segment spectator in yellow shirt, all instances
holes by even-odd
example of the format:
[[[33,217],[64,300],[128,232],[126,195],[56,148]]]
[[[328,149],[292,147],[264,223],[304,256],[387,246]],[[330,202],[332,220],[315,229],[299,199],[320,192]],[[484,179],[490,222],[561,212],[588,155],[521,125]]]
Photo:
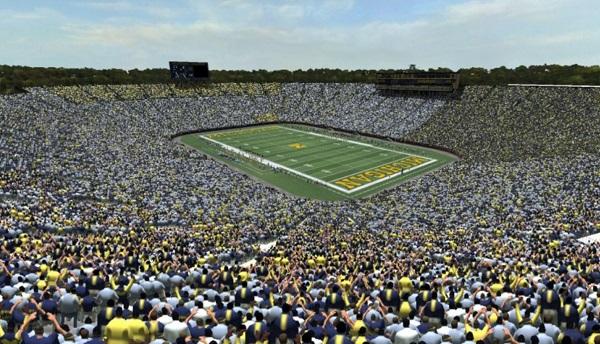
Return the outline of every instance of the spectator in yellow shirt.
[[[115,311],[115,316],[108,324],[105,331],[106,344],[129,344],[129,325],[127,321],[123,317],[123,309],[119,306]]]

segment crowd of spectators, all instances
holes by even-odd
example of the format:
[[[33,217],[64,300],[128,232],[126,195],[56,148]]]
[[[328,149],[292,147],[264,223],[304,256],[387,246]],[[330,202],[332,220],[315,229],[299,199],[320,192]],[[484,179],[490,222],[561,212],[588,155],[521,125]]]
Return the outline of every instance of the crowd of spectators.
[[[244,343],[475,343],[600,343],[598,288],[600,281],[600,247],[581,243],[576,238],[600,230],[599,94],[595,90],[469,87],[460,100],[379,97],[370,84],[283,84],[251,94],[249,85],[214,94],[164,92],[169,86],[78,87],[74,89],[30,89],[27,94],[0,97],[0,258],[0,341],[8,343]],[[188,130],[250,124],[266,116],[274,113],[282,120],[307,122],[441,145],[460,153],[464,159],[440,170],[365,199],[341,202],[326,202],[296,198],[273,189],[170,139],[171,134]],[[270,252],[260,252],[259,242],[277,240]],[[256,260],[241,265],[248,256]]]
[[[230,95],[245,95],[249,96],[268,95],[276,95],[280,90],[282,84],[276,83],[215,83],[201,86],[181,87],[177,87],[173,84],[145,84],[123,85],[98,85],[76,86],[61,86],[49,88],[49,91],[70,101],[76,103],[92,103],[102,101],[129,100],[138,100],[158,98],[183,97],[206,97]]]
[[[600,128],[597,124],[600,109],[600,89],[594,88],[504,87],[493,87],[468,87],[460,100],[447,103],[443,110],[436,113],[435,117],[417,131],[412,133],[409,138],[419,142],[440,144],[451,147],[466,159],[475,161],[492,160],[515,160],[535,157],[566,156],[577,152],[598,153],[600,146]]]

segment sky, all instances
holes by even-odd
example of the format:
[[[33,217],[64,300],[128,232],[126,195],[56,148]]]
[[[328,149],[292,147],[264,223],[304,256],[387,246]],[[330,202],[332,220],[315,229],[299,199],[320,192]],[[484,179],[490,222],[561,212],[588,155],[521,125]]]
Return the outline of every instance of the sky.
[[[89,0],[0,0],[0,64],[38,66],[139,69],[152,68],[167,68],[169,60],[186,61],[208,61],[211,69],[256,70],[327,68],[356,69],[406,68],[411,63],[421,68],[440,67],[458,68],[531,65],[536,64],[567,64],[600,65],[600,0],[263,0]]]

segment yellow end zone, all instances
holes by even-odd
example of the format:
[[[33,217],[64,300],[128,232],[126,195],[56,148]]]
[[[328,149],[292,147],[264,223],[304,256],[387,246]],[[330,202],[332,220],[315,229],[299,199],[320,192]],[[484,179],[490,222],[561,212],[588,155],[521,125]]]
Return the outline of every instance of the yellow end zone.
[[[344,177],[334,181],[332,183],[347,190],[352,190],[367,184],[370,184],[378,180],[412,169],[430,161],[431,159],[415,156],[409,156],[409,157],[396,161],[368,170],[349,176]]]

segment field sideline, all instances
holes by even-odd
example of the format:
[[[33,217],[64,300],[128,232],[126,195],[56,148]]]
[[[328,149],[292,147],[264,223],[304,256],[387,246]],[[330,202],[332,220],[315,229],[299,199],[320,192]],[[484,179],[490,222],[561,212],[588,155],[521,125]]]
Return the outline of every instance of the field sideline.
[[[312,192],[295,192],[293,187],[286,187],[286,183],[272,183],[265,174],[276,174],[285,176],[289,179],[301,179],[311,189],[315,189],[313,198],[329,200],[356,198],[360,198],[436,168],[454,160],[451,156],[430,149],[355,136],[348,138],[335,132],[305,126],[291,125],[267,125],[254,127],[206,132],[184,136],[181,141],[223,161],[223,154],[230,155],[232,159],[225,159],[227,163],[235,162],[239,165],[246,165],[242,170],[292,193],[305,197],[311,197]]]

